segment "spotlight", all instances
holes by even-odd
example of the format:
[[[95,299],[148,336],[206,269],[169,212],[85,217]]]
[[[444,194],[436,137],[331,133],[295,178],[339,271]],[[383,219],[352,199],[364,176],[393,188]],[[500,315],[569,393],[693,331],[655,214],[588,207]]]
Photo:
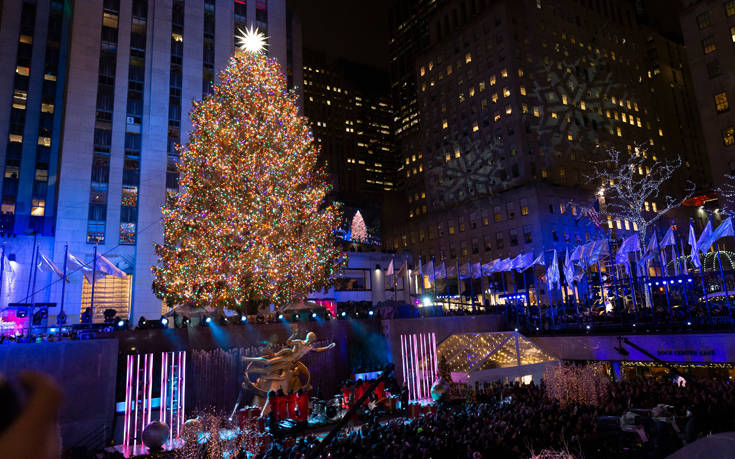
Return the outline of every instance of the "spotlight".
[[[283,314],[279,314],[278,316],[279,317],[277,318],[282,320],[284,317],[284,315]]]
[[[120,328],[124,327],[125,323],[125,321],[123,320],[119,320],[117,323],[117,327]]]
[[[370,310],[369,312],[369,316],[373,316],[374,315],[374,311]]]
[[[431,299],[428,297],[424,297],[422,301],[424,306],[430,306],[431,304]]]
[[[587,330],[590,330],[591,328],[590,324],[589,326],[588,324],[586,327]]]
[[[635,328],[637,324],[634,323],[633,326]]]
[[[314,311],[311,316],[313,318],[317,318],[317,315]]]
[[[357,318],[359,316],[359,312],[356,312],[355,315]]]
[[[341,312],[341,316],[344,317],[346,316],[346,312],[342,311],[344,312]]]
[[[206,316],[205,323],[210,323],[212,322],[212,318],[208,316],[207,318]]]
[[[679,278],[678,283],[682,283],[682,280],[680,279]]]
[[[49,333],[52,334],[56,333],[58,332],[58,328],[54,327],[50,328],[49,329]]]
[[[694,280],[692,278],[688,278],[687,281],[687,282],[691,282]]]
[[[689,320],[687,323],[688,326],[691,326],[691,322]]]
[[[191,321],[189,317],[187,316],[183,316],[182,319],[182,325],[183,327],[187,327],[190,325]]]
[[[518,328],[515,328],[514,331],[517,332],[518,332]]]
[[[300,317],[300,315],[298,314],[297,315],[296,313],[295,318],[297,321]],[[281,318],[282,318],[282,314],[281,316],[278,317]]]
[[[241,322],[245,323],[246,321],[247,323],[247,319],[246,315],[242,315],[241,318]]]
[[[161,324],[165,327],[167,327],[169,321],[166,317],[162,317],[161,320]]]

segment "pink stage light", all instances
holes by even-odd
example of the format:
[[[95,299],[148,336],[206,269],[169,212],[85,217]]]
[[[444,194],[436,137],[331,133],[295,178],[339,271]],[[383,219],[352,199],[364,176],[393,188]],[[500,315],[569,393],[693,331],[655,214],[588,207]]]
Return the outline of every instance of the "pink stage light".
[[[401,352],[403,381],[408,387],[410,401],[420,401],[429,399],[431,395],[431,388],[438,374],[438,366],[436,348],[436,338],[435,333],[401,334]]]
[[[129,355],[125,358],[127,363],[123,436],[123,445],[127,451],[134,451],[139,442],[140,436],[153,417],[154,356],[154,354],[144,354],[141,360],[141,355]],[[166,423],[169,427],[169,440],[180,439],[181,429],[185,418],[184,403],[186,381],[186,351],[161,353],[160,392],[159,422]]]

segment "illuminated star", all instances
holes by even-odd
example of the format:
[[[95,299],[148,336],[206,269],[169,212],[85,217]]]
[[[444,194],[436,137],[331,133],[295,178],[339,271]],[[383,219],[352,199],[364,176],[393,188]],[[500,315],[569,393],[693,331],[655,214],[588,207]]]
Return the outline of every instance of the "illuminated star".
[[[262,53],[267,45],[267,37],[252,26],[246,30],[238,29],[240,35],[237,36],[239,49],[254,54]]]

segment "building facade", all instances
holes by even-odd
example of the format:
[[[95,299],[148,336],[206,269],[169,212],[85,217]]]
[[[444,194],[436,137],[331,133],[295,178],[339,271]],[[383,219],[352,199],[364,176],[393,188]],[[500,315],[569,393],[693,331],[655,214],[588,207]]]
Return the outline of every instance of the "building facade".
[[[387,74],[383,71],[340,59],[331,59],[321,53],[304,50],[304,113],[309,120],[315,138],[319,145],[321,157],[325,164],[333,186],[332,197],[344,204],[345,229],[349,226],[358,209],[363,216],[370,232],[375,239],[379,239],[381,228],[381,210],[384,195],[395,189],[394,174],[396,167],[393,137],[391,132],[392,114]]]
[[[700,117],[713,180],[716,185],[721,185],[725,179],[724,174],[732,174],[735,170],[735,114],[731,109],[730,104],[735,94],[735,1],[715,0],[686,0],[681,16],[681,26],[696,94],[698,113]]]
[[[235,51],[238,31],[253,26],[268,36],[267,53],[278,60],[290,84],[301,87],[302,78],[301,49],[299,23],[288,13],[284,0],[10,0],[2,3],[2,37],[7,45],[2,49],[1,97],[6,109],[0,109],[0,128],[8,140],[0,145],[0,159],[4,163],[2,219],[6,255],[15,269],[3,277],[2,304],[32,301],[28,293],[35,292],[33,300],[61,304],[62,284],[57,276],[31,269],[34,244],[41,244],[40,252],[62,268],[65,250],[88,262],[96,250],[129,275],[125,278],[108,277],[96,282],[94,316],[100,320],[103,309],[117,309],[120,316],[157,318],[162,314],[162,302],[153,295],[151,266],[157,262],[152,243],[162,241],[161,209],[167,194],[177,191],[177,144],[186,142],[191,123],[188,116],[192,103],[210,92],[217,75]],[[91,286],[80,274],[72,275],[64,289],[64,301],[71,324],[90,303]]]
[[[706,179],[696,117],[692,117],[691,84],[682,64],[686,61],[683,48],[638,24],[632,2],[594,2],[566,0],[482,1],[447,1],[433,12],[429,22],[430,44],[415,62],[419,136],[415,151],[401,151],[402,172],[403,225],[396,225],[386,244],[392,250],[408,250],[424,259],[486,262],[527,252],[566,248],[597,237],[597,230],[586,218],[581,219],[576,204],[590,207],[601,184],[589,179],[588,161],[598,158],[603,149],[612,148],[632,154],[643,144],[650,159],[681,157],[684,165],[674,183],[678,189],[686,179],[701,185]],[[630,221],[607,221],[606,226],[622,231],[635,229]],[[645,204],[654,212],[661,203],[650,202]]]

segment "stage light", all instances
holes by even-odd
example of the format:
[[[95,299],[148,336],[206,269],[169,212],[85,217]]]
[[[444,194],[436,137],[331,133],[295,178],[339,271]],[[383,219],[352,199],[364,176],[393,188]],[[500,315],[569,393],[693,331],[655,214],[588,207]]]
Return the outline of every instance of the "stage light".
[[[295,320],[296,319],[298,320],[300,317],[299,313],[298,315],[297,313],[295,316]],[[279,316],[279,318],[282,318],[282,316]]]
[[[125,325],[125,321],[124,320],[120,320],[117,322],[117,326],[120,328],[121,328]]]
[[[591,328],[590,324],[589,326],[588,324],[586,327],[587,330],[590,330]]]
[[[359,316],[359,312],[356,312],[355,315],[356,317]]]
[[[341,316],[344,317],[346,316],[346,312],[342,311],[344,312],[341,312]]]
[[[374,311],[370,310],[369,313],[370,316],[373,316],[374,315]]]
[[[58,328],[53,327],[49,329],[49,333],[53,334],[58,332]]]
[[[692,278],[688,278],[687,280],[688,282],[692,282],[693,281]]]
[[[430,306],[431,304],[432,303],[430,298],[428,297],[424,297],[422,301],[424,306]]]
[[[167,327],[169,321],[168,320],[166,317],[162,317],[161,320],[161,324],[165,327]]]
[[[688,326],[691,326],[691,322],[689,320],[687,323]]]
[[[678,283],[682,283],[682,280],[680,279],[679,278]]]
[[[656,280],[655,285],[658,286],[659,284],[658,280],[657,282]]]
[[[311,314],[312,318],[316,318],[317,316],[317,315],[315,312]]]
[[[208,316],[207,318],[206,316],[205,323],[210,323],[212,322],[212,318]]]
[[[518,332],[518,328],[515,328],[514,331],[517,332]]]
[[[284,317],[284,315],[283,314],[279,314],[278,316],[279,317],[277,318],[282,320]]]
[[[241,318],[241,322],[243,322],[243,323],[247,322],[247,317],[244,315],[242,315]]]
[[[183,316],[182,321],[182,325],[183,327],[187,327],[190,325],[191,321],[189,317],[187,316]]]

